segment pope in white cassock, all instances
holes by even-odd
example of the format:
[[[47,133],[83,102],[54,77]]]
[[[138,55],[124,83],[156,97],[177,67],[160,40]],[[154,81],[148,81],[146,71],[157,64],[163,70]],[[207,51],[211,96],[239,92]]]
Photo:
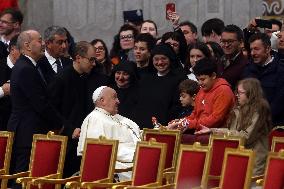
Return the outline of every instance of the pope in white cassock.
[[[129,119],[118,114],[118,110],[119,100],[115,90],[109,87],[101,86],[94,91],[93,96],[93,101],[95,104],[95,108],[85,119],[81,127],[81,131],[78,144],[77,151],[77,155],[81,156],[84,148],[85,138],[99,138],[101,135],[107,138],[112,139],[119,140],[118,152],[117,157],[116,168],[120,169],[129,167],[133,165],[132,162],[136,146],[137,141],[140,141],[140,130],[138,125],[134,122]],[[119,176],[121,180],[130,179],[132,173],[124,174]]]

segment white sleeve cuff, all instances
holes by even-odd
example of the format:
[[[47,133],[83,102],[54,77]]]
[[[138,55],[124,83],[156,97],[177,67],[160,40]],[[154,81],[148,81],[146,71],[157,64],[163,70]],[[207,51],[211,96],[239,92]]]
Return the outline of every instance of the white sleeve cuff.
[[[1,86],[0,88],[0,98],[4,97],[4,92]]]

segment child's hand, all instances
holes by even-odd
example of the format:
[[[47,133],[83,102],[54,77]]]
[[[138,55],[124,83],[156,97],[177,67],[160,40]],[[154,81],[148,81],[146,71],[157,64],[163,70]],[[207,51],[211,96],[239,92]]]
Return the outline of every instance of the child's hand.
[[[201,126],[201,129],[195,132],[194,134],[196,135],[207,134],[212,132],[211,129],[205,126]]]
[[[172,120],[172,121],[168,123],[168,127],[167,125],[166,128],[171,130],[176,129],[178,129],[179,125],[179,122],[174,120]]]

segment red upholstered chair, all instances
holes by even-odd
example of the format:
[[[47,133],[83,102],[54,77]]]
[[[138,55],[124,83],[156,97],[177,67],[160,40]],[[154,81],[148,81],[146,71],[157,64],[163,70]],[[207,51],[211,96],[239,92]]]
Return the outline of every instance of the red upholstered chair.
[[[265,172],[264,179],[257,180],[257,184],[259,185],[263,185],[263,189],[283,189],[284,187],[284,151],[283,149],[278,152],[270,152],[268,156],[267,161]]]
[[[181,145],[180,152],[178,157],[177,166],[177,171],[172,174],[175,178],[174,183],[168,184],[161,186],[154,186],[150,187],[142,186],[132,186],[126,188],[128,189],[140,188],[151,189],[163,189],[168,188],[181,189],[198,187],[203,186],[207,187],[207,178],[209,169],[208,168],[208,164],[210,160],[211,148],[210,146],[201,146],[199,142],[197,142],[192,145]],[[169,172],[165,173],[166,174]]]
[[[284,126],[277,126],[273,128],[269,134],[269,144],[271,148],[272,144],[273,137],[284,137]]]
[[[9,172],[10,163],[11,157],[12,148],[14,135],[12,132],[4,131],[0,131],[0,174],[3,175],[8,174]],[[7,184],[8,183],[3,180],[1,182],[1,188],[6,188]]]
[[[246,149],[245,150],[243,146],[241,146],[237,149],[231,148],[227,148],[225,151],[225,155],[223,163],[221,179],[220,182],[220,186],[215,188],[216,189],[250,189],[252,173],[255,159],[255,154],[252,150]]]
[[[62,176],[66,150],[67,141],[67,137],[63,136],[56,135],[52,132],[50,132],[46,135],[36,134],[33,136],[33,140],[31,154],[29,167],[29,171],[25,172],[18,173],[13,175],[1,175],[0,178],[4,180],[13,179],[18,178],[16,183],[21,183],[23,188],[38,188],[36,187],[30,186],[30,181],[34,178],[40,177],[61,178]],[[47,186],[43,188],[55,188],[59,189],[61,186]]]
[[[39,178],[32,181],[32,185],[42,185],[47,183],[51,184],[66,184],[66,188],[78,188],[82,182],[90,182],[94,181],[101,182],[112,182],[114,173],[116,159],[117,157],[118,144],[118,140],[111,140],[101,136],[99,139],[86,139],[84,147],[83,158],[82,156],[80,171],[80,175],[64,179],[53,179]]]
[[[273,137],[272,142],[271,148],[271,152],[278,152],[282,149],[284,149],[284,137]]]
[[[221,174],[224,157],[225,149],[228,148],[237,148],[241,145],[244,145],[244,139],[240,137],[232,136],[231,137],[229,133],[227,133],[223,135],[218,135],[212,134],[210,137],[209,144],[212,148],[211,164],[209,165],[208,188],[219,186],[219,182]]]
[[[148,141],[152,138],[153,138],[158,142],[166,143],[167,145],[167,152],[166,156],[165,169],[164,171],[174,171],[176,164],[178,152],[180,144],[180,138],[181,134],[179,130],[167,130],[163,128],[165,127],[160,127],[160,129],[150,129],[144,128],[143,131],[143,140]]]
[[[87,182],[83,182],[81,185],[82,188],[94,188],[92,187],[101,188],[123,188],[127,186],[153,185],[157,186],[161,185],[162,181],[162,177],[163,171],[165,165],[166,153],[166,143],[161,143],[155,142],[153,138],[149,141],[142,141],[137,143],[136,151],[135,155],[134,164],[132,175],[132,180],[118,183],[109,183]]]

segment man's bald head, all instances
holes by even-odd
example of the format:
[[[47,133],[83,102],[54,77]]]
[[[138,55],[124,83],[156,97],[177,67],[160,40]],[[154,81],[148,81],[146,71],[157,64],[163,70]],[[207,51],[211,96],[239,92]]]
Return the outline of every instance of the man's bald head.
[[[38,31],[34,30],[28,30],[21,32],[18,38],[17,42],[17,46],[23,54],[29,56],[35,60],[38,60],[43,54],[44,46],[41,36]]]

